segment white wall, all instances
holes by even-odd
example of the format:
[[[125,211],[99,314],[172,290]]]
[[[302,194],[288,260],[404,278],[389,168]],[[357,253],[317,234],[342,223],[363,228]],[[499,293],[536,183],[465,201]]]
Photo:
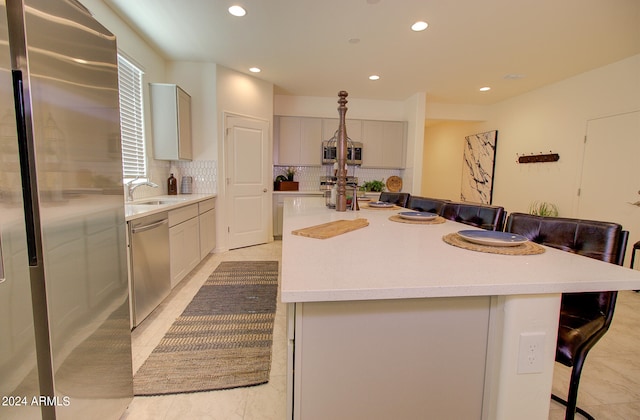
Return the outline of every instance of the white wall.
[[[465,108],[466,116],[471,120],[485,119],[480,123],[472,125],[466,135],[497,129],[498,137],[493,202],[506,208],[508,212],[521,211],[527,212],[530,202],[537,200],[555,202],[559,207],[561,215],[570,217],[574,215],[579,172],[582,164],[583,142],[587,120],[598,117],[636,110],[640,109],[640,54],[616,63],[587,72],[483,109]],[[425,137],[425,150],[438,150],[438,154],[425,153],[424,169],[439,167],[437,172],[423,172],[423,183],[426,176],[445,178],[460,177],[462,161],[462,154],[459,143],[464,141],[460,127],[453,123],[446,134],[444,129],[431,136],[429,128]],[[560,161],[555,163],[516,164],[518,154],[545,153],[550,151],[560,154]],[[439,196],[459,197],[459,184],[449,186],[447,191],[437,190]],[[423,184],[422,195],[428,195],[433,192],[433,188]],[[448,165],[441,165],[442,153],[452,158]],[[441,139],[447,136],[451,139],[450,151]],[[440,119],[447,119],[447,112],[434,113]],[[451,112],[453,121],[460,117],[459,112]],[[444,110],[428,104],[427,109]]]
[[[273,137],[273,119],[274,111],[273,84],[261,80],[235,71],[222,66],[217,66],[217,76],[216,80],[217,102],[218,138],[217,147],[219,160],[218,165],[218,194],[216,212],[216,225],[217,229],[216,252],[228,250],[228,238],[227,227],[228,213],[224,205],[226,198],[225,177],[226,169],[225,165],[224,132],[224,116],[232,114],[268,121],[270,128],[270,142],[269,151],[272,147]],[[268,220],[272,220],[271,213]],[[269,168],[269,174],[273,170]]]

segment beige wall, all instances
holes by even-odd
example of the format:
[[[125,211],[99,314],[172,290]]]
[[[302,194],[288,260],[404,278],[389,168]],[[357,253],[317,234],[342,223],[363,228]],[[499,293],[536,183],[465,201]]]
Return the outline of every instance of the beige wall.
[[[460,198],[462,167],[462,159],[464,147],[464,137],[476,132],[477,123],[462,121],[441,121],[436,123],[428,124],[425,129],[425,138],[423,156],[422,186],[420,195],[435,198],[449,199],[457,202]]]
[[[640,54],[616,63],[590,71],[483,109],[473,109],[467,115],[469,119],[484,119],[481,123],[471,124],[468,128],[458,122],[428,128],[425,135],[425,152],[422,194],[452,197],[459,197],[459,182],[437,187],[428,183],[442,179],[459,179],[462,161],[462,143],[465,135],[498,129],[498,140],[493,204],[503,205],[508,211],[527,211],[530,203],[535,200],[549,201],[558,204],[562,216],[574,216],[583,152],[583,143],[587,120],[640,109]],[[521,164],[516,163],[518,155],[545,153],[550,151],[560,154],[560,161],[555,163]],[[448,114],[444,111],[431,113],[445,120]],[[443,110],[428,105],[427,109]]]

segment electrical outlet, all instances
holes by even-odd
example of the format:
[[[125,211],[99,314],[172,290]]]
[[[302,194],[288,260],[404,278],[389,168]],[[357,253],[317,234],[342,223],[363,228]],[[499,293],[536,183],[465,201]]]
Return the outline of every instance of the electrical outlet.
[[[518,374],[539,373],[543,372],[544,342],[545,344],[546,333],[542,332],[533,332],[529,333],[521,333],[519,343],[518,365],[517,370]]]

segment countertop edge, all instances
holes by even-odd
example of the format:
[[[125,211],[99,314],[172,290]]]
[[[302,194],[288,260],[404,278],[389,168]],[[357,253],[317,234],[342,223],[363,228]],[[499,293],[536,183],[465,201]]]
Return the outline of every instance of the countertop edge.
[[[147,197],[130,202],[125,202],[125,219],[127,222],[133,220],[165,211],[168,211],[189,205],[195,204],[212,198],[216,198],[217,194],[192,194],[170,195],[160,195]],[[179,200],[174,203],[155,205],[138,205],[135,203],[140,203],[151,200],[164,200],[162,199],[173,200]]]

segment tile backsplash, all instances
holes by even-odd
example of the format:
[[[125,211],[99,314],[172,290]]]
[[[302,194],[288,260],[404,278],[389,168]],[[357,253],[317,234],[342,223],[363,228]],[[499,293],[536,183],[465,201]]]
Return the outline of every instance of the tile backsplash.
[[[332,175],[333,169],[333,165],[325,165],[321,166],[295,166],[296,174],[293,179],[299,182],[299,191],[318,191],[320,186],[319,180],[320,176],[325,176]],[[359,184],[369,181],[376,180],[382,180],[384,183],[389,176],[402,176],[402,170],[398,169],[389,169],[363,168],[355,166],[348,166],[347,172],[348,176],[357,176]],[[289,166],[274,166],[273,173],[273,178],[284,174]]]
[[[178,189],[180,192],[181,181],[183,176],[190,176],[193,178],[192,193],[197,194],[212,194],[217,192],[217,161],[212,161],[201,160],[197,161],[171,161],[170,172],[174,174],[178,181]]]

